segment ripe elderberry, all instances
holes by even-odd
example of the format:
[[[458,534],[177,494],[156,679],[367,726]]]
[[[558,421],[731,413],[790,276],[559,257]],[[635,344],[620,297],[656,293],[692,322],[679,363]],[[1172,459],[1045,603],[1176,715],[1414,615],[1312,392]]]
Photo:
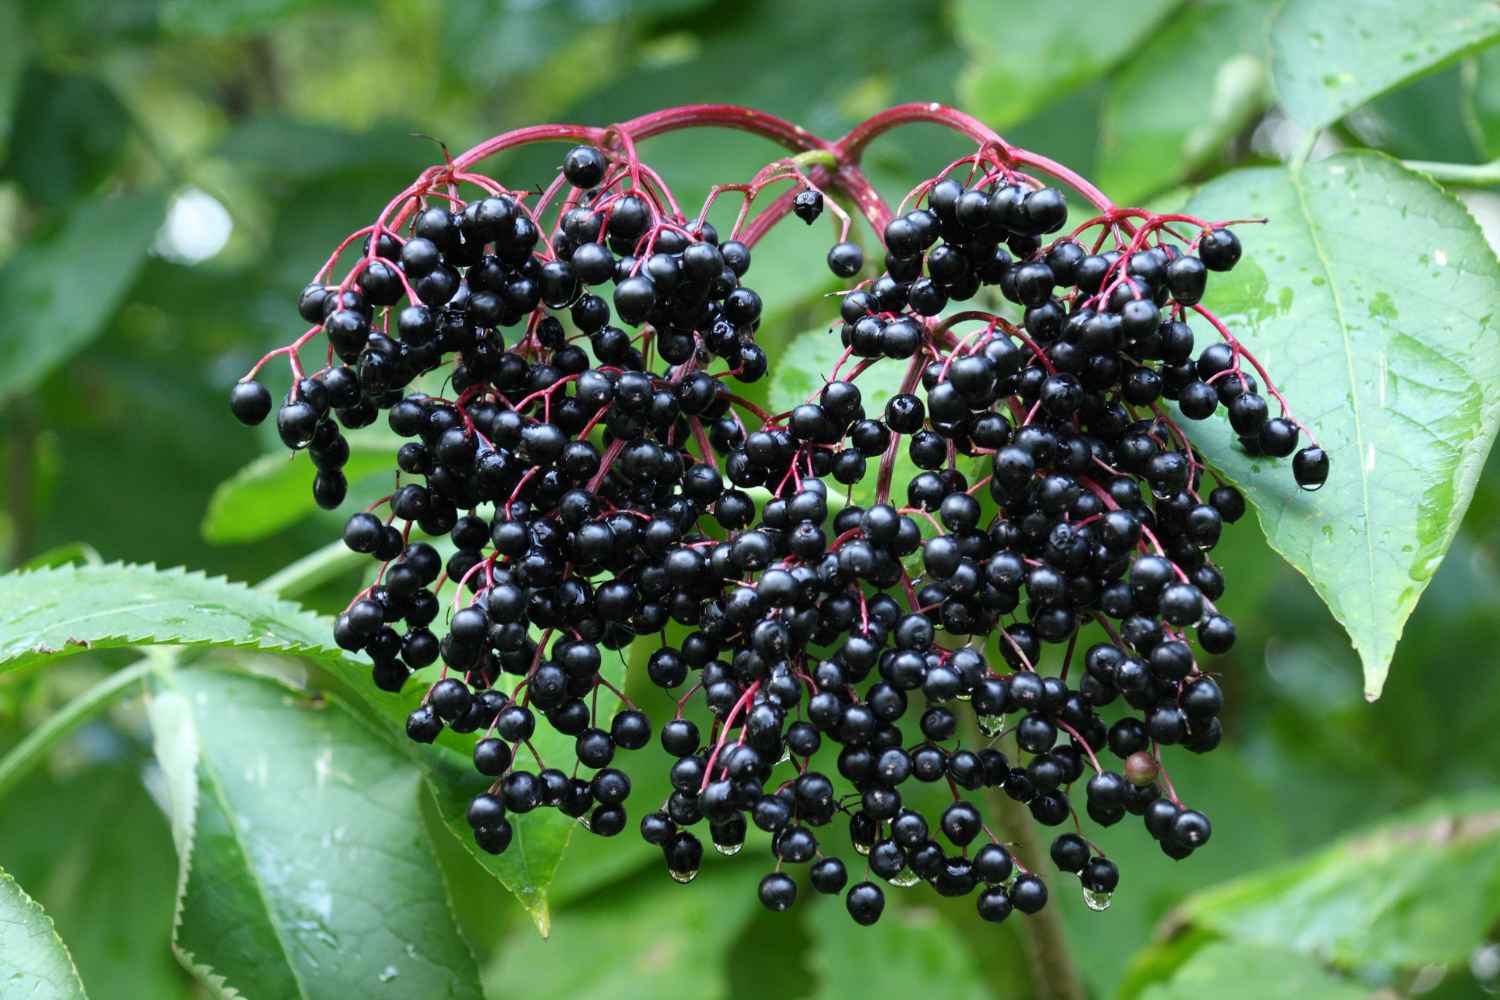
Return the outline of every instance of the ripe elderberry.
[[[1069,179],[1067,168],[993,138],[916,188],[893,215],[857,171],[860,145],[887,125],[936,116],[974,135],[979,126],[953,110],[916,106],[886,111],[839,142],[814,145],[838,170],[779,160],[733,191],[747,207],[771,185],[793,185],[759,216],[744,211],[728,233],[683,212],[628,139],[687,124],[728,124],[802,144],[805,131],[745,109],[682,108],[603,131],[561,127],[506,134],[423,174],[366,230],[359,260],[336,282],[328,266],[296,303],[310,329],[285,349],[296,378],[275,414],[279,437],[314,460],[316,501],[338,507],[346,495],[347,432],[384,417],[400,445],[392,494],[346,521],[343,543],[380,567],[333,626],[339,647],[368,655],[375,685],[396,692],[419,670],[426,693],[405,724],[414,742],[471,733],[474,769],[492,781],[466,814],[481,849],[506,852],[525,813],[552,808],[608,838],[632,825],[628,756],[656,739],[672,758],[669,796],[643,805],[636,826],[678,882],[697,876],[705,839],[732,854],[752,836],[768,840],[775,867],[758,885],[761,904],[778,913],[796,904],[803,865],[814,892],[840,895],[857,924],[880,920],[887,886],[926,881],[942,895],[973,895],[982,920],[1037,913],[1049,899],[1042,873],[1023,869],[981,808],[980,792],[1011,797],[1052,828],[1050,859],[1100,909],[1121,880],[1117,865],[1073,826],[1083,813],[1102,829],[1136,816],[1169,857],[1182,859],[1210,842],[1210,820],[1181,802],[1164,765],[1167,752],[1209,753],[1222,739],[1223,692],[1195,653],[1224,654],[1236,640],[1213,550],[1246,501],[1207,468],[1167,404],[1189,421],[1226,418],[1249,454],[1289,457],[1300,486],[1322,487],[1330,465],[1246,348],[1201,305],[1211,274],[1233,269],[1243,251],[1234,231],[1206,220],[1116,209],[1080,180],[1101,214],[1068,231],[1066,198],[1019,168]],[[808,400],[773,415],[743,396],[777,362],[756,343],[767,305],[748,283],[755,240],[788,212],[812,225],[827,212],[836,224],[825,265],[850,286],[833,321],[846,355]],[[573,142],[552,184],[508,186],[474,173],[484,156],[549,135]],[[634,641],[652,643],[639,683],[674,692],[676,717],[652,721],[602,671]],[[822,175],[858,206],[882,238],[882,273],[854,284],[866,263],[843,208],[813,183]],[[272,395],[255,377],[265,360],[230,393],[234,416],[251,425],[271,415]],[[876,405],[859,379],[875,364],[906,366],[898,392]],[[574,760],[542,761],[531,740],[542,726],[572,739]],[[867,859],[854,874],[835,853],[837,825]],[[321,335],[328,364],[305,376],[297,352]],[[924,785],[946,793],[941,809],[922,812]],[[919,472],[898,483],[894,461],[904,451]]]

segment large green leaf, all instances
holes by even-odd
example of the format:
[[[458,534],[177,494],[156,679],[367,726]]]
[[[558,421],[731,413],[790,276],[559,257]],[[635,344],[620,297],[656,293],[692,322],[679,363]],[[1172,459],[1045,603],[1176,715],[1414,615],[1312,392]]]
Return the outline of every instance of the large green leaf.
[[[1350,968],[1363,965],[1406,968],[1463,961],[1484,941],[1500,915],[1500,798],[1485,794],[1456,802],[1436,803],[1416,813],[1340,841],[1313,856],[1240,879],[1195,896],[1181,908],[1175,921],[1212,930],[1240,944],[1289,949]]]
[[[1271,544],[1309,579],[1350,636],[1363,661],[1367,697],[1379,696],[1401,628],[1448,550],[1500,422],[1499,265],[1478,227],[1460,204],[1426,179],[1375,153],[1348,153],[1302,167],[1237,170],[1203,187],[1188,210],[1207,219],[1268,215],[1269,227],[1241,229],[1248,251],[1236,270],[1211,282],[1208,303],[1260,358],[1333,461],[1326,488],[1314,495],[1298,490],[1286,463],[1246,457],[1225,420],[1209,420],[1190,429],[1212,462],[1248,490]],[[1200,342],[1214,336],[1204,323],[1194,322]]]
[[[1094,3],[1089,0],[1022,0],[1016,3],[999,0],[958,0],[954,14],[957,35],[972,57],[960,85],[972,110],[992,126],[1001,129],[1025,119],[1106,72],[1118,62],[1134,57],[1157,26],[1177,7],[1179,0],[1141,0],[1135,3]]]
[[[394,749],[337,705],[310,701],[271,681],[209,671],[181,671],[157,678],[149,705],[159,760],[166,775],[181,871],[174,948],[185,965],[212,987],[265,997],[338,998],[388,992],[424,997],[477,998],[481,996],[474,957],[459,936],[419,810],[420,773]]]
[[[58,936],[49,917],[20,887],[11,876],[0,869],[0,988],[5,995],[30,1000],[82,1000],[85,996],[84,988],[67,950]]]
[[[136,275],[163,218],[165,202],[161,193],[97,197],[78,202],[59,227],[41,232],[28,241],[0,272],[0,314],[15,318],[5,336],[0,338],[0,402],[31,386],[99,334]]]
[[[311,484],[316,471],[303,455],[262,455],[216,489],[210,501],[201,529],[205,540],[217,544],[250,542],[274,534],[317,510],[311,494]],[[343,471],[351,484],[384,471],[389,473],[394,467],[390,449],[351,448],[350,458]]]
[[[1272,0],[1217,0],[1183,9],[1113,76],[1104,99],[1100,127],[1100,168],[1094,180],[1117,202],[1130,203],[1165,188],[1216,157],[1228,139],[1246,125],[1262,107],[1268,92],[1264,46]]]
[[[1288,0],[1274,19],[1271,36],[1272,70],[1275,89],[1290,118],[1308,129],[1325,127],[1371,98],[1500,37],[1500,5],[1472,0],[1366,0],[1355,3],[1329,3],[1324,0]]]
[[[150,566],[114,564],[99,566],[70,566],[0,576],[0,671],[94,648],[166,644],[248,648],[308,655],[339,662],[344,656],[330,644],[331,634],[327,622],[289,602],[229,581],[179,569],[160,570]]]
[[[1372,996],[1371,992],[1333,975],[1309,958],[1283,949],[1220,942],[1201,948],[1166,982],[1152,986],[1141,995],[1143,1000],[1201,1000],[1207,996],[1218,1000],[1261,1000],[1267,996],[1294,997],[1303,1000],[1358,1000]]]

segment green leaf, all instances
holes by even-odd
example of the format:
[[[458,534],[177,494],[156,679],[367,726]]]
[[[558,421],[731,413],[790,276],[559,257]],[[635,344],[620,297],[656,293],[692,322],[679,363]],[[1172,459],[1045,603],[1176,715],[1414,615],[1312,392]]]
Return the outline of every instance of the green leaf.
[[[213,988],[274,997],[337,998],[387,993],[479,999],[481,992],[473,956],[457,931],[419,810],[419,774],[402,755],[336,705],[311,701],[272,681],[207,671],[180,671],[155,680],[149,707],[159,760],[167,777],[173,832],[181,866],[174,947],[182,963]]]
[[[310,460],[300,455],[272,454],[256,459],[218,487],[210,500],[201,529],[205,540],[215,544],[241,543],[259,540],[277,532],[318,510],[311,496],[311,485],[316,472]],[[352,447],[344,472],[350,483],[391,470],[392,457],[389,449]]]
[[[1241,944],[1288,949],[1351,968],[1364,965],[1406,968],[1466,961],[1473,949],[1483,943],[1500,914],[1500,799],[1491,794],[1433,805],[1359,835],[1346,838],[1312,856],[1225,884],[1193,897],[1180,908],[1176,922],[1210,929]]]
[[[21,78],[12,133],[22,140],[11,145],[4,171],[16,179],[30,199],[49,209],[62,209],[80,197],[94,193],[114,171],[124,153],[131,128],[131,117],[110,86],[90,76],[73,74],[59,75],[34,64]],[[108,232],[95,221],[92,233]]]
[[[1364,0],[1358,3],[1328,3],[1323,0],[1288,0],[1273,20],[1271,35],[1272,73],[1276,93],[1290,118],[1307,129],[1324,128],[1363,103],[1407,80],[1432,71],[1500,36],[1500,6],[1468,0]]]
[[[892,899],[892,891],[887,887],[887,911],[873,927],[860,927],[848,919],[837,896],[821,904],[810,919],[814,939],[811,960],[819,980],[818,1000],[849,996],[849,983],[878,982],[878,996],[905,997],[921,995],[940,981],[944,1000],[984,1000],[992,995],[974,957],[935,908],[902,905],[904,901]]]
[[[959,0],[954,11],[956,34],[971,55],[960,86],[972,110],[994,128],[1003,129],[1025,119],[1105,73],[1121,60],[1134,56],[1156,27],[1178,6],[1179,0],[1140,0],[1134,3],[1093,3],[1088,0],[1019,0]]]
[[[544,941],[529,934],[513,937],[486,976],[497,996],[507,995],[522,983],[546,984],[547,995],[558,997],[607,997],[611,1000],[656,1000],[664,996],[690,996],[696,1000],[723,1000],[729,996],[724,968],[726,954],[757,909],[755,885],[763,873],[752,866],[708,858],[699,877],[690,885],[677,885],[661,867],[593,895],[580,904],[561,910],[555,919],[556,941]],[[582,961],[577,946],[567,944],[587,942],[589,960]]]
[[[1257,115],[1268,95],[1267,68],[1262,52],[1273,0],[1219,0],[1183,9],[1114,75],[1105,96],[1101,118],[1100,169],[1094,180],[1119,203],[1132,203],[1216,159],[1225,143]]]
[[[1167,982],[1153,986],[1141,994],[1142,1000],[1202,1000],[1205,996],[1218,1000],[1261,1000],[1267,996],[1295,997],[1299,1000],[1358,1000],[1372,996],[1371,992],[1332,975],[1311,959],[1283,949],[1219,942],[1199,949]]]
[[[331,634],[326,621],[290,603],[239,584],[180,569],[160,570],[152,566],[113,564],[101,566],[69,566],[0,576],[0,671],[92,649],[163,644],[247,648],[314,656],[337,662],[345,657],[329,644]]]
[[[432,753],[426,763],[428,789],[445,827],[475,859],[512,894],[528,914],[542,939],[550,936],[553,922],[546,891],[557,871],[577,823],[553,808],[510,817],[513,831],[512,843],[502,855],[492,855],[478,847],[465,817],[469,802],[488,787],[492,781],[476,773],[470,760],[450,751]]]
[[[73,962],[47,914],[27,895],[10,875],[0,869],[0,984],[6,996],[24,997],[30,1000],[62,1000],[66,998],[84,998],[86,994]]]
[[[0,403],[26,389],[100,334],[140,268],[164,215],[165,199],[160,193],[98,197],[78,202],[59,227],[35,234],[0,272],[0,314],[24,318],[0,338]],[[87,294],[82,293],[79,281],[85,281]]]
[[[1452,542],[1500,423],[1500,342],[1496,335],[1500,267],[1478,227],[1460,204],[1428,180],[1375,153],[1346,153],[1296,169],[1276,168],[1238,170],[1209,183],[1192,198],[1188,211],[1208,219],[1268,215],[1268,228],[1241,228],[1247,254],[1234,271],[1211,282],[1208,303],[1257,356],[1332,459],[1328,484],[1316,495],[1299,491],[1285,462],[1248,458],[1238,447],[1226,420],[1211,420],[1189,428],[1209,459],[1248,491],[1271,545],[1307,577],[1349,634],[1363,662],[1367,698],[1379,696],[1402,627]],[[1214,334],[1199,320],[1196,333],[1203,343]]]
[[[502,855],[492,855],[478,847],[465,817],[470,800],[489,786],[491,780],[477,774],[471,762],[472,747],[484,734],[465,736],[447,733],[437,747],[422,754],[429,790],[445,826],[474,858],[517,898],[544,939],[552,933],[548,891],[579,823],[552,808],[510,817],[513,833],[512,843]],[[574,759],[575,740],[544,725],[529,742],[541,756],[540,764],[531,760],[529,749],[517,751],[528,767],[561,766]],[[620,699],[605,687],[590,699],[595,711],[595,724],[607,730]],[[398,705],[400,719],[419,702],[429,684],[410,684]],[[620,688],[625,671],[624,663],[605,662],[601,670],[606,679]],[[501,679],[513,689],[520,679],[508,677]]]

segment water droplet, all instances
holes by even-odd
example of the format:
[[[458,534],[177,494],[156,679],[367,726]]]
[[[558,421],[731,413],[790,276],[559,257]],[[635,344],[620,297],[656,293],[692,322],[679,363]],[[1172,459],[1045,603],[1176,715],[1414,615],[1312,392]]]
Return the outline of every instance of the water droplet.
[[[387,965],[381,972],[378,977],[379,981],[383,983],[389,982],[397,978],[399,973],[395,966],[391,965]]]
[[[1004,727],[1004,717],[995,715],[979,715],[976,719],[979,730],[985,737],[992,738],[998,735]]]
[[[778,765],[786,763],[791,759],[790,750],[783,746],[782,752],[776,763]]]
[[[856,841],[853,846],[857,853],[863,856],[868,856],[870,853],[872,845]]]
[[[698,869],[688,872],[681,872],[674,870],[669,870],[669,874],[673,880],[681,884],[686,884],[691,882],[698,876]]]
[[[713,846],[718,853],[727,857],[732,857],[740,853],[743,847],[743,842],[732,844],[720,844],[715,842]]]
[[[1090,910],[1098,912],[1106,910],[1111,906],[1111,894],[1106,892],[1096,892],[1084,887],[1082,895],[1084,903]]]
[[[920,880],[919,876],[908,867],[902,867],[904,868],[889,880],[890,884],[902,888],[907,888],[916,885]]]

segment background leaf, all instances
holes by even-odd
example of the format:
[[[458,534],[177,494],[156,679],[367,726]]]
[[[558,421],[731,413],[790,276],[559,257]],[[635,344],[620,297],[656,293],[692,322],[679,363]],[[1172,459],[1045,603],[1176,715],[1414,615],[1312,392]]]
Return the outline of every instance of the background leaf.
[[[1291,950],[1352,969],[1366,963],[1410,968],[1466,960],[1475,947],[1484,942],[1500,913],[1500,799],[1485,794],[1456,802],[1440,803],[1339,842],[1305,860],[1289,863],[1196,895],[1180,909],[1180,922],[1213,930],[1236,942]]]
[[[98,197],[78,202],[59,227],[36,234],[0,272],[0,314],[20,318],[0,341],[0,402],[29,387],[98,335],[132,282],[156,234],[164,212],[164,198],[158,193]],[[83,294],[75,279],[87,275],[87,294]]]
[[[1300,1000],[1355,1000],[1372,996],[1371,992],[1332,975],[1312,960],[1287,950],[1235,943],[1216,943],[1200,949],[1166,982],[1152,987],[1142,994],[1142,1000],[1199,1000],[1207,995],[1219,1000],[1256,1000],[1268,996],[1296,997]]]
[[[207,671],[180,671],[158,680],[149,705],[161,765],[166,773],[181,870],[175,946],[181,960],[202,979],[248,993],[279,997],[340,998],[386,990],[410,995],[480,998],[475,960],[456,928],[419,813],[417,770],[338,706],[306,700],[275,682]]]
[[[1318,0],[1288,0],[1276,16],[1271,33],[1272,69],[1276,93],[1289,116],[1305,128],[1323,128],[1375,96],[1411,78],[1416,77],[1500,36],[1500,6],[1468,0],[1362,0],[1358,3],[1327,4]]]
[[[1247,489],[1271,544],[1305,575],[1347,630],[1364,664],[1367,696],[1379,696],[1400,630],[1452,541],[1500,422],[1500,344],[1494,336],[1500,265],[1466,210],[1429,181],[1381,156],[1349,152],[1296,169],[1272,168],[1235,171],[1207,185],[1193,197],[1188,211],[1209,219],[1263,214],[1272,220],[1265,230],[1242,227],[1248,255],[1234,271],[1212,283],[1208,303],[1280,380],[1279,386],[1332,458],[1329,484],[1314,496],[1298,490],[1285,463],[1248,458],[1237,446],[1226,421],[1207,421],[1191,429],[1211,460]],[[1201,320],[1194,323],[1201,342],[1213,336]]]
[[[839,896],[821,900],[810,919],[815,943],[811,959],[820,980],[816,997],[832,999],[848,995],[849,984],[867,979],[873,970],[878,970],[881,991],[890,996],[912,996],[941,981],[943,996],[952,1000],[977,1000],[991,995],[978,964],[936,910],[928,906],[901,905],[905,900],[891,898],[900,891],[885,886],[888,908],[880,921],[872,927],[861,927],[846,919]]]
[[[1220,155],[1226,142],[1254,118],[1268,97],[1268,70],[1264,53],[1269,19],[1274,6],[1271,0],[1218,0],[1187,6],[1177,13],[1113,74],[1105,94],[1100,123],[1101,169],[1095,181],[1118,203],[1132,204],[1142,197],[1165,188]]]
[[[331,633],[327,622],[291,603],[238,584],[179,569],[161,570],[148,566],[114,564],[103,566],[67,566],[0,577],[0,667],[11,669],[51,657],[65,656],[91,649],[133,645],[175,644],[249,648],[320,656],[337,662],[344,657],[331,644]]]
[[[1082,0],[1002,2],[998,0],[957,0],[954,14],[957,36],[972,56],[961,85],[972,111],[998,130],[1020,121],[1109,70],[1115,63],[1132,58],[1154,29],[1178,6],[1178,0],[1144,0],[1129,4],[1097,4]]]
[[[203,538],[215,544],[250,542],[270,535],[319,510],[312,498],[311,485],[316,472],[310,460],[301,455],[272,454],[257,459],[215,490],[202,524]],[[351,446],[349,461],[343,470],[352,487],[365,478],[390,471],[393,466],[392,450]]]
[[[142,782],[147,756],[135,741],[108,742],[102,726],[69,755],[75,766],[54,781],[37,776],[6,797],[0,827],[8,868],[31,887],[58,927],[94,1000],[172,1000],[194,996],[194,979],[174,960],[170,948],[177,868],[167,821]],[[100,915],[101,901],[108,901],[109,918]]]
[[[20,82],[28,54],[29,46],[19,10],[16,5],[5,5],[0,11],[0,37],[6,38],[6,44],[0,51],[0,158],[4,157],[8,147],[20,86]]]
[[[130,116],[111,88],[95,77],[77,74],[59,75],[35,64],[22,77],[16,103],[14,131],[19,140],[11,145],[5,171],[16,179],[29,197],[49,207],[60,207],[96,191],[117,166],[125,152],[131,129]]]
[[[82,1000],[85,996],[83,985],[68,953],[46,913],[25,893],[11,876],[0,870],[0,983],[7,995],[45,1000]]]

